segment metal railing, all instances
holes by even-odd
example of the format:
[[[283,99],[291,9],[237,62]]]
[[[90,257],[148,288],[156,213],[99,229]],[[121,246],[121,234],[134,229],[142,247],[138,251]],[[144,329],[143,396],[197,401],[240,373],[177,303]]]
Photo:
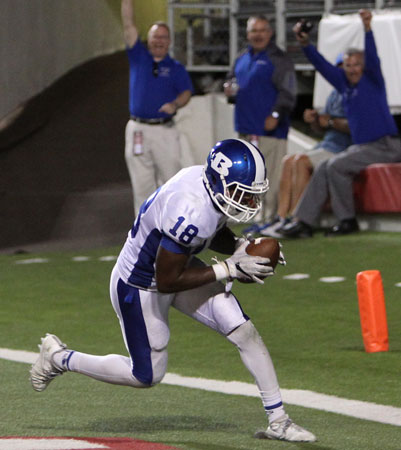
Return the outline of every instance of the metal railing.
[[[303,55],[292,34],[292,27],[299,18],[307,18],[317,23],[323,15],[332,13],[339,14],[356,12],[362,8],[379,9],[396,7],[401,9],[401,0],[376,0],[363,2],[359,0],[310,0],[306,1],[290,0],[205,0],[201,2],[193,0],[168,0],[168,21],[172,34],[171,55],[186,65],[188,71],[199,72],[225,72],[229,70],[239,51],[246,43],[246,20],[250,15],[259,14],[265,14],[270,20],[275,30],[275,38],[278,46],[289,53],[293,59],[297,70],[308,70],[312,68]],[[318,31],[316,26],[311,34],[312,40]]]

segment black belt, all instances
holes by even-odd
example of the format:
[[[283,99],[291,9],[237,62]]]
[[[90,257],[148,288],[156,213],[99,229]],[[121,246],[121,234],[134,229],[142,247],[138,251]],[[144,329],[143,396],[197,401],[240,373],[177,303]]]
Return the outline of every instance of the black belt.
[[[153,118],[149,119],[141,118],[134,116],[130,116],[130,119],[135,121],[139,123],[142,123],[152,125],[159,125],[168,123],[173,121],[173,119],[172,117],[160,118]]]

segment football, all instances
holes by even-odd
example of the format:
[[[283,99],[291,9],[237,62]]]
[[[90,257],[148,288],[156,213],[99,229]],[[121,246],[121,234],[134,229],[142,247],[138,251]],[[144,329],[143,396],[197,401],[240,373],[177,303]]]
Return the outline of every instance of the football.
[[[257,238],[249,244],[246,248],[246,252],[250,255],[255,256],[259,256],[269,258],[271,262],[270,265],[274,268],[276,267],[280,254],[280,247],[279,243],[276,239],[267,237],[265,238]]]

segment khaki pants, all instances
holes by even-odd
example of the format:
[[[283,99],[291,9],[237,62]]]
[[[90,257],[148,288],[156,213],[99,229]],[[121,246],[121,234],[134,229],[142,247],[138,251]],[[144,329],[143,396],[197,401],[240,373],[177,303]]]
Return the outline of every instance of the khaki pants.
[[[258,136],[258,147],[265,159],[267,171],[267,176],[269,180],[269,189],[264,198],[261,217],[257,220],[263,222],[269,222],[277,212],[278,202],[278,196],[282,165],[282,161],[287,152],[287,140],[283,139],[278,139],[273,137],[263,136]],[[239,135],[249,142],[251,142],[250,135]]]
[[[164,125],[152,125],[144,124],[129,120],[126,127],[125,134],[125,158],[132,184],[135,215],[137,216],[142,203],[161,185],[167,181],[173,176],[182,168],[181,161],[181,151],[178,132],[176,128],[170,124]],[[141,154],[134,154],[134,132],[142,132],[142,143]]]

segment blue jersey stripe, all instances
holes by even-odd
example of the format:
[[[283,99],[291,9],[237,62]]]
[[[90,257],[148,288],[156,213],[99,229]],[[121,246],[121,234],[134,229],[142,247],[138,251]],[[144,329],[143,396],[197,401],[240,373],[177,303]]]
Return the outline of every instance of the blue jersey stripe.
[[[162,233],[155,228],[148,236],[139,253],[138,258],[134,266],[128,281],[133,285],[147,288],[151,285],[154,274],[154,265],[157,252],[162,237]]]

